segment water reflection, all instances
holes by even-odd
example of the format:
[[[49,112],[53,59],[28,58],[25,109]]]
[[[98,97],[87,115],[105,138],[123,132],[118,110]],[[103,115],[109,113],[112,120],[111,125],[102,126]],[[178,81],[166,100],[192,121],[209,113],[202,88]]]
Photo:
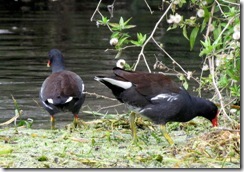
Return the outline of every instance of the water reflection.
[[[31,118],[40,121],[36,127],[44,127],[45,123],[49,124],[49,116],[47,112],[40,107],[38,95],[40,87],[45,78],[52,72],[46,66],[48,51],[52,48],[58,48],[63,52],[66,64],[66,68],[75,72],[81,76],[85,83],[85,90],[90,93],[96,93],[113,98],[110,91],[100,84],[93,80],[95,75],[108,74],[116,62],[115,56],[116,52],[112,51],[103,51],[109,47],[110,32],[104,27],[97,28],[94,22],[90,22],[90,18],[98,2],[87,1],[77,2],[73,0],[71,1],[17,1],[23,5],[16,4],[12,1],[0,7],[0,20],[1,24],[0,29],[0,96],[0,109],[1,121],[5,121],[14,115],[14,106],[11,94],[16,99],[20,107],[24,112],[23,119]],[[173,57],[182,59],[181,63],[186,70],[199,71],[199,66],[196,65],[201,59],[193,57],[198,53],[189,51],[188,42],[183,38],[180,40],[181,31],[174,31],[166,34],[165,29],[159,29],[155,37],[162,42],[167,50]],[[136,5],[128,1],[120,1],[115,9],[114,18],[111,20],[117,21],[122,14],[126,18],[133,17],[132,23],[136,24],[140,32],[149,34],[161,14],[158,10],[152,16],[146,8],[136,8]],[[117,106],[113,108],[106,108],[120,103],[118,101],[108,100],[87,95],[83,110],[92,110],[107,113],[127,112],[123,105]],[[148,61],[151,67],[155,62],[155,56],[162,60],[167,64],[171,65],[171,61],[156,47],[152,44],[148,44],[145,54],[148,58]],[[122,55],[130,63],[135,62],[140,49],[130,49]],[[57,114],[57,126],[62,125],[60,121],[67,121],[73,119],[71,114]],[[96,117],[89,114],[80,113],[81,118],[88,120]],[[138,67],[139,70],[146,70],[143,61]],[[103,13],[109,16],[108,11],[103,7]],[[186,42],[186,47],[181,47],[184,41]],[[130,13],[131,7],[134,12]]]

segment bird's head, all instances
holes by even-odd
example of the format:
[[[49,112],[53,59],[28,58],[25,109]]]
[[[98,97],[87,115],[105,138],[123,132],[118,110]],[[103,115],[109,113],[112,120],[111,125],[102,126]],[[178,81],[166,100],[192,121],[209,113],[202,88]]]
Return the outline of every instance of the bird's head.
[[[48,54],[49,58],[48,60],[47,67],[52,67],[52,71],[54,72],[58,72],[59,71],[64,70],[64,59],[62,54],[61,51],[60,51],[57,49],[51,49]]]

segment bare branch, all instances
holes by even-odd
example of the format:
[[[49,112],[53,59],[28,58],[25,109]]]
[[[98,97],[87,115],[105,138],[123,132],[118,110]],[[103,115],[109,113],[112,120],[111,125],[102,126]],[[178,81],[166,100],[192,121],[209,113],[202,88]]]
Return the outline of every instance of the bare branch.
[[[145,63],[147,67],[149,72],[151,73],[151,71],[147,63],[144,53],[145,46],[146,46],[150,39],[152,39],[155,32],[158,27],[158,26],[161,22],[162,20],[170,9],[172,5],[172,1],[171,3],[168,7],[164,13],[160,18],[154,27],[154,28],[151,34],[148,38],[144,43],[142,46],[141,50],[138,56],[138,58],[135,64],[134,69],[135,71],[136,69],[136,68],[139,62],[141,57],[143,57]]]
[[[101,98],[114,101],[119,101],[116,99],[112,98],[101,95],[95,93],[85,92],[84,93],[91,96],[95,96],[97,98]]]
[[[99,11],[99,7],[102,1],[103,0],[100,0],[91,18],[90,17],[90,21],[93,21],[94,15],[95,17],[96,12],[99,12],[100,16],[101,14]]]
[[[144,0],[144,1],[146,4],[151,14],[153,14],[154,11],[151,10],[151,8],[147,2],[147,0]]]

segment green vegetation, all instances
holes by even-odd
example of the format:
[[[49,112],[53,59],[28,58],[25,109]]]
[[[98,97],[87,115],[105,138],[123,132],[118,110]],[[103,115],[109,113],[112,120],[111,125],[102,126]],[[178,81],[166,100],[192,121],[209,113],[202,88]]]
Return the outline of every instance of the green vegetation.
[[[142,118],[136,118],[139,142],[133,145],[127,114],[100,115],[101,119],[87,122],[79,129],[62,128],[54,130],[31,129],[36,121],[21,120],[20,116],[23,112],[18,108],[16,100],[13,99],[16,107],[14,120],[7,122],[4,127],[0,128],[0,167],[7,168],[110,168],[114,167],[119,168],[189,168],[240,168],[240,108],[239,104],[240,98],[240,6],[239,1],[196,0],[186,1],[182,0],[162,1],[162,14],[151,33],[147,35],[142,33],[138,30],[137,34],[133,36],[129,32],[131,28],[138,29],[132,24],[133,18],[125,19],[121,16],[119,20],[111,22],[111,19],[103,15],[99,10],[100,0],[91,20],[92,22],[96,13],[100,18],[95,21],[97,25],[106,26],[111,32],[111,38],[110,43],[118,53],[114,58],[120,58],[127,48],[141,47],[141,51],[138,55],[138,60],[132,65],[126,64],[128,69],[135,70],[142,57],[150,73],[152,68],[147,63],[147,58],[155,58],[145,56],[144,49],[148,42],[151,41],[177,65],[181,71],[171,70],[177,74],[185,87],[188,88],[188,81],[192,79],[200,84],[197,90],[200,96],[203,90],[211,91],[213,95],[212,101],[218,102],[221,112],[219,124],[220,127],[212,128],[209,121],[198,117],[187,123],[172,122],[167,124],[167,128],[176,145],[170,147],[162,134],[159,127]],[[198,37],[202,46],[198,56],[203,59],[201,76],[193,76],[193,71],[185,71],[179,63],[165,51],[162,40],[157,40],[154,35],[160,24],[164,19],[168,24],[167,32],[177,29],[182,29],[182,36],[189,40],[189,50],[193,49]],[[187,7],[192,9],[193,15],[189,17],[180,15],[180,10]],[[140,1],[146,4],[151,13],[150,3],[146,1]],[[17,124],[12,127],[8,125],[17,119]],[[156,68],[160,70],[159,65],[155,65],[154,70]],[[88,112],[96,115],[97,112]],[[112,6],[117,4],[113,2]]]
[[[109,118],[89,121],[80,128],[72,130],[67,130],[63,128],[55,130],[50,130],[34,129],[23,127],[17,127],[17,131],[12,127],[5,127],[0,130],[0,166],[4,168],[114,168],[131,168],[240,168],[240,133],[238,125],[233,125],[232,130],[227,130],[212,128],[210,122],[202,118],[196,118],[190,122],[186,123],[169,123],[167,126],[171,135],[175,142],[174,146],[170,147],[160,131],[159,127],[144,119],[138,118],[136,122],[138,130],[139,143],[133,144],[129,126],[128,115],[123,115],[113,114],[114,118]],[[223,120],[219,122],[223,125]]]

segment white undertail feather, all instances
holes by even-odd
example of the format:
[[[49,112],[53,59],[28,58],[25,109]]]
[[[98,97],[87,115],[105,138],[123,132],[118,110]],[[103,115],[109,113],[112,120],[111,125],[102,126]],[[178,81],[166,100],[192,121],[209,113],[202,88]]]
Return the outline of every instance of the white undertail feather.
[[[47,99],[47,101],[51,104],[53,104],[53,102],[54,104],[53,99]]]
[[[71,101],[72,101],[73,97],[69,97],[66,101],[65,103],[67,103]]]
[[[110,78],[101,78],[95,77],[95,80],[102,82],[100,81],[103,80],[110,83],[110,84],[120,87],[124,89],[129,89],[132,85],[132,83],[131,82],[121,81]]]
[[[84,84],[82,84],[82,93],[84,90]]]

